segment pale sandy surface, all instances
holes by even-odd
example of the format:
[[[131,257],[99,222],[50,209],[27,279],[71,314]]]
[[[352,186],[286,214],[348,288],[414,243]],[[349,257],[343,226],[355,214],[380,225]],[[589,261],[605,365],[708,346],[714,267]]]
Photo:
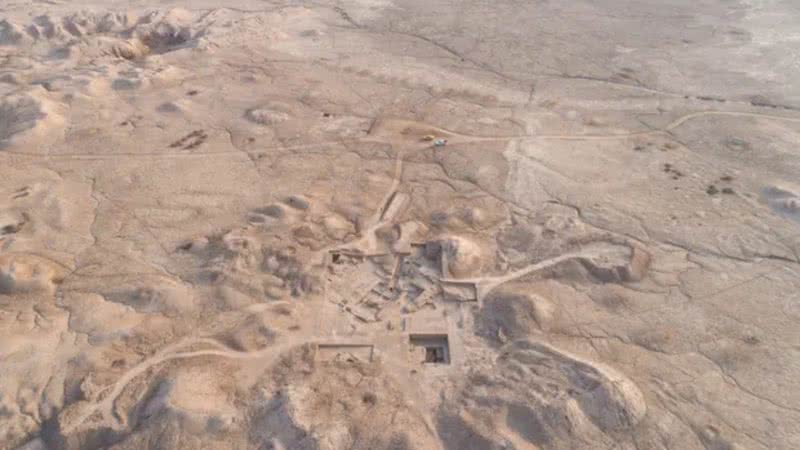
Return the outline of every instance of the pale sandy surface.
[[[800,6],[792,0],[536,0],[347,0],[338,2],[11,0],[0,2],[0,449],[648,449],[797,449],[800,439]]]

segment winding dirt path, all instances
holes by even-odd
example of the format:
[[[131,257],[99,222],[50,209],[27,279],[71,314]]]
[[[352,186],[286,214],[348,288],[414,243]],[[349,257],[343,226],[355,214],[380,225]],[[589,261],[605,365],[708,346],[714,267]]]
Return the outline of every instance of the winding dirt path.
[[[589,248],[578,251],[567,253],[529,265],[521,269],[516,270],[503,275],[488,277],[480,277],[456,279],[446,278],[441,278],[439,282],[459,285],[460,284],[471,284],[475,286],[477,299],[479,303],[490,293],[495,289],[505,283],[521,278],[530,274],[550,268],[568,260],[596,257],[608,254],[610,255],[617,249],[605,251],[599,248]]]
[[[62,424],[62,432],[67,435],[77,429],[94,414],[99,411],[104,421],[108,423],[112,429],[119,429],[123,427],[115,413],[116,400],[130,382],[135,378],[154,366],[172,360],[185,359],[197,357],[208,356],[237,359],[260,359],[269,357],[265,364],[272,362],[280,353],[300,343],[296,340],[288,341],[259,350],[251,352],[243,352],[229,349],[217,341],[207,338],[190,338],[168,345],[153,355],[147,358],[129,370],[116,381],[111,387],[111,391],[101,399],[88,405],[84,411],[67,424]],[[211,345],[217,348],[182,352],[176,350],[197,344]]]
[[[800,123],[800,118],[762,113],[710,110],[686,114],[678,118],[661,129],[646,130],[614,134],[559,134],[475,135],[460,133],[440,127],[425,125],[428,129],[453,138],[453,143],[480,142],[493,142],[507,140],[524,139],[579,140],[613,140],[667,133],[694,119],[711,116],[746,117]],[[61,159],[76,160],[101,160],[125,158],[151,158],[158,159],[203,157],[242,154],[240,149],[199,152],[195,151],[134,153],[129,152],[108,154],[86,153],[38,154],[33,153],[13,151],[0,151],[0,155],[10,155],[41,159],[57,160]],[[309,148],[322,147],[328,145],[353,143],[365,141],[385,142],[370,135],[362,138],[346,139],[296,145],[292,146],[279,146],[260,148],[260,152],[272,150],[297,150]],[[411,124],[417,122],[402,120]]]
[[[101,399],[87,405],[84,411],[66,424],[62,424],[62,432],[67,435],[77,429],[99,410],[103,420],[116,430],[124,426],[115,413],[116,400],[132,380],[152,367],[168,361],[207,356],[235,359],[253,359],[270,358],[264,362],[269,363],[282,352],[301,343],[297,341],[289,341],[252,352],[244,352],[233,350],[212,339],[206,338],[189,338],[168,345],[130,369],[108,388],[110,392]],[[705,111],[683,115],[662,129],[620,134],[600,135],[528,135],[480,136],[461,134],[436,127],[426,127],[453,138],[454,143],[525,139],[590,140],[610,140],[666,133],[694,119],[711,116],[751,117],[800,123],[800,118],[796,118],[758,113],[719,111]],[[443,283],[474,285],[479,302],[500,285],[539,271],[548,269],[567,260],[604,255],[603,251],[595,248],[568,253],[536,263],[500,276],[457,279],[439,279]],[[381,213],[398,190],[401,182],[403,167],[403,152],[398,150],[394,170],[394,176],[391,184],[370,221],[370,225],[357,240],[320,250],[317,255],[322,256],[332,250],[363,247],[374,248],[374,231],[385,224],[381,217]],[[76,153],[56,155],[40,155],[21,152],[0,152],[16,156],[47,159],[113,159],[123,157],[134,157],[173,158],[236,154],[241,155],[241,151],[237,149],[229,151],[181,153],[109,154],[105,155]],[[340,140],[327,142],[276,148],[286,150],[308,148],[340,143]],[[214,348],[181,352],[180,349],[199,344],[208,345]],[[352,141],[371,140],[367,137]]]

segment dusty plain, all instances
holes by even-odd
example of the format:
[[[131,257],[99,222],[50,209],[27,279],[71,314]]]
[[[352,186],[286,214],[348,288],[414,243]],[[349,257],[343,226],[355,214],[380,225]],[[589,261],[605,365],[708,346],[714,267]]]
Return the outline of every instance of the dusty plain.
[[[6,0],[0,3],[0,450],[157,449],[443,449],[696,449],[800,449],[800,4],[792,0],[344,0],[340,1]]]

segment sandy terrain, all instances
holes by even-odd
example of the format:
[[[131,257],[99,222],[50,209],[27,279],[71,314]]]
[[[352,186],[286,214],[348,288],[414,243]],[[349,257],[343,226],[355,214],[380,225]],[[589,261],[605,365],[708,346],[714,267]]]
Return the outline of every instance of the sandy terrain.
[[[98,449],[517,449],[800,449],[800,187],[800,6],[794,0],[495,0],[351,0],[304,2],[241,0],[7,0],[0,3],[0,450]]]

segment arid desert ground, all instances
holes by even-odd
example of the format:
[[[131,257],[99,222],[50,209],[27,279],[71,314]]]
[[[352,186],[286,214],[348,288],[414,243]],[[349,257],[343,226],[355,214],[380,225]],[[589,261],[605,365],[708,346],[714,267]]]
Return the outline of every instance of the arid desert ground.
[[[5,0],[0,3],[0,450],[193,449],[324,450],[609,449],[743,450],[800,448],[800,3],[794,0],[226,0]]]

